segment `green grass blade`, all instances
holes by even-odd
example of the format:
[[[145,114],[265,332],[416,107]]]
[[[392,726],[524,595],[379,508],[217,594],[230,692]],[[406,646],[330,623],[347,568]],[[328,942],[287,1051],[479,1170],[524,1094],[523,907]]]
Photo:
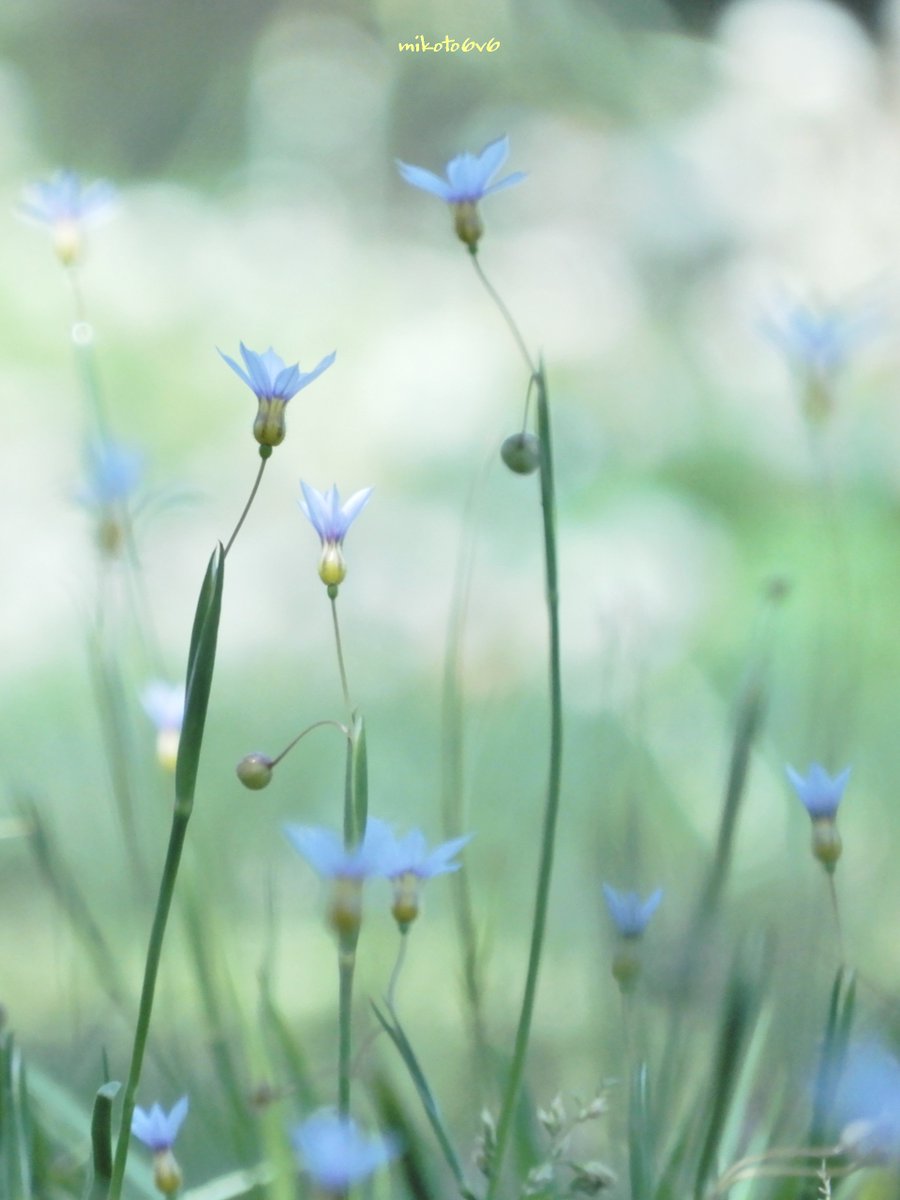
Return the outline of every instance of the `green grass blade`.
[[[185,710],[176,767],[176,795],[179,803],[189,808],[193,801],[214,666],[223,590],[225,561],[222,547],[220,543],[212,554],[201,589],[195,614],[188,659]]]
[[[121,1087],[118,1082],[110,1082],[101,1086],[96,1093],[91,1122],[91,1135],[93,1175],[87,1200],[101,1200],[107,1193],[113,1165],[112,1130],[112,1113],[113,1103]]]
[[[29,1200],[32,1195],[32,1162],[30,1128],[31,1124],[22,1058],[11,1033],[6,1033],[0,1042],[0,1165],[0,1177],[3,1200]]]

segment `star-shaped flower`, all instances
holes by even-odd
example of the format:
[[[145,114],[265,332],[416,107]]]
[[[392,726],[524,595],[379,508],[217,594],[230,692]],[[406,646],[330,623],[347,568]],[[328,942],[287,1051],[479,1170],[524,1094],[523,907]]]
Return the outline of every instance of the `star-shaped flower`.
[[[849,766],[832,778],[819,763],[812,763],[808,768],[805,776],[800,775],[790,764],[785,767],[786,774],[796,793],[813,820],[832,820],[835,816],[851,773]]]
[[[522,181],[525,177],[524,172],[515,172],[492,184],[491,179],[505,162],[509,152],[509,139],[504,136],[487,145],[477,156],[465,151],[451,160],[446,167],[446,180],[426,169],[397,160],[397,167],[404,180],[454,206],[455,226],[458,237],[474,251],[484,229],[476,208],[477,202],[486,196]]]
[[[472,835],[465,835],[442,844],[429,851],[422,830],[414,829],[401,838],[396,838],[389,826],[379,822],[384,828],[384,840],[381,852],[380,873],[392,881],[394,893],[392,912],[402,932],[406,930],[419,913],[419,893],[422,882],[440,874],[454,872],[460,869],[461,863],[452,861],[454,857],[471,839]]]
[[[53,235],[56,252],[64,265],[73,265],[81,255],[83,229],[101,220],[114,208],[117,197],[117,190],[108,181],[98,180],[85,185],[78,174],[71,170],[58,170],[49,180],[32,183],[25,188],[20,208],[21,214],[49,228]]]
[[[353,1184],[366,1178],[398,1153],[398,1145],[394,1139],[367,1135],[361,1132],[352,1118],[341,1116],[332,1110],[324,1109],[313,1114],[293,1132],[292,1143],[312,1181],[328,1195],[343,1196]]]
[[[642,936],[651,918],[660,904],[663,894],[662,889],[657,889],[643,902],[637,892],[620,891],[607,884],[603,884],[603,892],[611,919],[619,935],[626,939],[636,939]]]
[[[331,829],[290,824],[284,826],[284,832],[296,851],[308,862],[319,875],[332,881],[328,920],[332,928],[342,937],[356,934],[362,918],[362,890],[365,879],[384,874],[384,855],[391,834],[385,823],[374,818],[369,818],[363,839],[358,845],[348,848],[341,837]]]
[[[188,1096],[183,1096],[173,1107],[167,1115],[158,1103],[148,1111],[136,1106],[132,1118],[131,1132],[140,1141],[155,1153],[170,1150],[174,1144],[189,1108]]]
[[[271,348],[260,354],[249,349],[240,342],[240,350],[244,367],[220,350],[221,357],[254,393],[259,403],[258,413],[254,424],[254,435],[261,446],[272,447],[279,445],[286,435],[284,408],[288,401],[332,365],[336,356],[335,351],[323,358],[313,370],[307,373],[302,372],[298,364],[289,365]]]
[[[373,490],[370,486],[353,494],[342,506],[337,487],[333,485],[331,489],[323,494],[301,480],[302,499],[298,503],[301,510],[310,522],[321,540],[322,552],[319,568],[319,576],[327,585],[335,587],[341,583],[347,574],[341,550],[342,544],[350,527],[367,503]]]

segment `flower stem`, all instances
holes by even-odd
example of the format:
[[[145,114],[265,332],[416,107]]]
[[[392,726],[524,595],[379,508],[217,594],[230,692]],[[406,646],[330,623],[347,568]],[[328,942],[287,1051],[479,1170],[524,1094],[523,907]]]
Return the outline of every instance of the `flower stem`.
[[[400,935],[400,943],[397,956],[390,977],[385,1000],[386,1006],[395,1023],[397,1019],[394,1005],[395,991],[405,960],[408,942],[408,930],[403,930]]]
[[[494,1165],[487,1193],[487,1200],[494,1200],[500,1184],[503,1158],[508,1145],[523,1075],[529,1040],[543,946],[552,872],[560,794],[562,758],[562,706],[555,504],[549,407],[545,376],[542,365],[535,371],[538,433],[540,448],[540,477],[546,581],[546,599],[549,629],[550,717],[550,739],[547,793],[531,940],[526,980],[510,1070],[504,1093],[498,1124]]]
[[[339,947],[339,1058],[338,1081],[338,1109],[341,1116],[349,1115],[350,1107],[352,1064],[352,1001],[358,931],[341,936]]]
[[[348,685],[336,605],[336,595],[332,595],[329,590],[331,605],[337,657],[343,695],[344,701],[352,722],[352,707]]]
[[[269,764],[272,769],[281,762],[292,749],[304,738],[313,731],[324,726],[332,726],[336,728],[345,736],[349,736],[349,730],[344,726],[338,722],[331,719],[324,719],[314,723],[303,730],[293,739],[289,743]]]
[[[517,325],[508,308],[485,274],[477,257],[477,252],[473,249],[470,256],[475,271],[492,300],[500,312],[510,331],[523,357],[531,377],[537,377],[540,373],[533,361]]]
[[[271,447],[265,446],[260,446],[260,463],[257,474],[248,499],[233,531],[224,549],[223,558],[227,556],[238,534],[244,523],[258,491],[266,464],[271,454]]]

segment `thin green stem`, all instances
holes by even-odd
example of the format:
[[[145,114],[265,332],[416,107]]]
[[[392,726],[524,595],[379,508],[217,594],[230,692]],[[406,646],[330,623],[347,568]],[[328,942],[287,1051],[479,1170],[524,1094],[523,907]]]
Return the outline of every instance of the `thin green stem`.
[[[336,605],[336,594],[329,589],[329,596],[331,605],[336,651],[343,696],[346,707],[352,718],[352,708],[342,647],[342,643]]]
[[[158,971],[167,923],[191,810],[190,803],[176,806],[146,959],[143,982],[130,1066],[124,1094],[121,1122],[109,1192],[109,1200],[119,1200],[122,1190],[136,1096],[148,1037]]]
[[[260,445],[260,463],[257,474],[248,499],[233,531],[223,551],[223,557],[226,558],[245,521],[259,488],[267,461],[271,455],[271,447]]]
[[[469,255],[477,275],[504,319],[511,333],[532,377],[539,376],[539,369],[534,363],[519,329],[507,306],[485,274],[477,256],[477,252],[473,249]]]
[[[349,1115],[350,1108],[352,1065],[352,1002],[356,957],[356,945],[358,938],[358,931],[341,936],[339,947],[339,1058],[338,1081],[338,1112],[343,1116]]]
[[[834,919],[840,964],[843,966],[846,960],[845,955],[842,925],[834,873],[829,871],[827,872],[829,892]]]
[[[324,726],[332,726],[340,730],[344,736],[348,736],[349,732],[347,728],[339,722],[331,719],[323,719],[312,724],[299,733],[282,751],[278,756],[270,761],[269,766],[273,768],[284,759],[289,752],[304,738],[313,731]]]
[[[494,1166],[487,1193],[487,1200],[494,1200],[500,1185],[503,1159],[508,1146],[526,1060],[544,940],[555,845],[555,839],[560,797],[562,757],[562,704],[555,504],[549,407],[543,367],[536,372],[538,434],[540,447],[540,476],[549,636],[550,714],[550,742],[547,793],[529,958],[525,986],[510,1070],[505,1089],[498,1124]]]
[[[408,941],[408,930],[402,930],[400,936],[400,943],[397,956],[390,977],[385,1000],[386,1006],[395,1022],[397,1021],[394,1003],[396,987],[405,961]]]

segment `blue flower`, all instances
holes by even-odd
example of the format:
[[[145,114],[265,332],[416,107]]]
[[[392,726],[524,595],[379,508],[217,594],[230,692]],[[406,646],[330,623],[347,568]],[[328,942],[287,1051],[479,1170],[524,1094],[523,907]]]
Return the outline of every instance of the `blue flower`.
[[[429,851],[423,832],[417,829],[398,839],[386,825],[381,857],[381,873],[392,881],[394,894],[392,913],[400,928],[404,932],[419,913],[419,891],[422,882],[435,876],[459,870],[461,864],[451,860],[471,839],[472,835],[465,835],[442,844]]]
[[[326,1193],[339,1196],[345,1194],[353,1184],[368,1177],[378,1168],[397,1155],[399,1147],[395,1139],[364,1135],[350,1117],[342,1116],[329,1109],[323,1109],[310,1116],[292,1134],[293,1145],[313,1182]]]
[[[369,487],[356,492],[342,506],[337,487],[333,486],[329,491],[323,494],[301,480],[302,499],[298,503],[301,510],[313,526],[320,539],[323,551],[319,567],[319,575],[325,584],[336,587],[346,577],[346,569],[341,552],[343,541],[351,525],[368,502],[373,489]]]
[[[368,877],[384,874],[385,849],[390,835],[389,826],[375,818],[370,818],[367,823],[365,834],[360,844],[348,849],[343,840],[335,831],[327,828],[288,824],[283,827],[287,837],[296,850],[322,878],[363,880]]]
[[[847,767],[836,776],[831,777],[819,763],[812,763],[808,768],[806,776],[801,776],[791,765],[786,765],[785,769],[787,776],[797,795],[814,821],[825,820],[832,820],[835,816],[851,773],[851,767]]]
[[[136,1106],[132,1117],[131,1132],[140,1141],[155,1153],[170,1150],[174,1144],[189,1108],[188,1096],[183,1096],[173,1107],[168,1116],[157,1103],[148,1111]]]
[[[20,209],[22,214],[50,228],[57,253],[63,263],[70,265],[77,261],[81,251],[83,228],[98,221],[113,209],[118,191],[109,183],[101,179],[85,185],[77,173],[70,170],[58,170],[49,181],[39,181],[25,187]]]
[[[185,684],[173,684],[160,680],[154,680],[147,683],[142,690],[140,697],[142,707],[156,729],[157,735],[156,750],[159,763],[168,770],[175,770],[185,707]]]
[[[840,1140],[841,1148],[857,1159],[883,1161],[900,1157],[900,1062],[876,1041],[856,1043],[849,1048],[837,1093],[835,1113],[843,1128]]]
[[[92,442],[86,450],[86,482],[78,494],[79,501],[87,507],[101,509],[127,501],[140,483],[144,465],[144,456],[140,451],[110,440]]]
[[[627,939],[635,939],[641,937],[661,901],[663,894],[662,889],[657,889],[644,902],[636,892],[619,891],[608,884],[603,884],[603,891],[609,913],[615,927],[620,936]]]
[[[489,182],[505,161],[509,152],[509,139],[504,136],[487,145],[478,156],[465,152],[455,157],[446,165],[446,180],[423,168],[397,160],[397,167],[405,181],[453,205],[455,209],[455,225],[457,234],[474,252],[483,229],[476,207],[477,202],[486,196],[522,181],[525,177],[524,172],[515,172],[494,183]]]
[[[261,446],[272,447],[281,444],[286,434],[284,408],[288,401],[332,365],[336,356],[335,351],[323,358],[313,370],[307,373],[301,371],[298,364],[287,366],[284,361],[271,347],[262,354],[250,350],[241,342],[240,349],[244,367],[220,350],[221,357],[254,393],[260,403],[254,426],[254,435]]]
[[[785,305],[780,312],[771,314],[760,323],[761,331],[785,356],[791,363],[821,378],[834,374],[843,367],[859,343],[873,331],[872,313],[867,312],[820,308],[799,304]]]

